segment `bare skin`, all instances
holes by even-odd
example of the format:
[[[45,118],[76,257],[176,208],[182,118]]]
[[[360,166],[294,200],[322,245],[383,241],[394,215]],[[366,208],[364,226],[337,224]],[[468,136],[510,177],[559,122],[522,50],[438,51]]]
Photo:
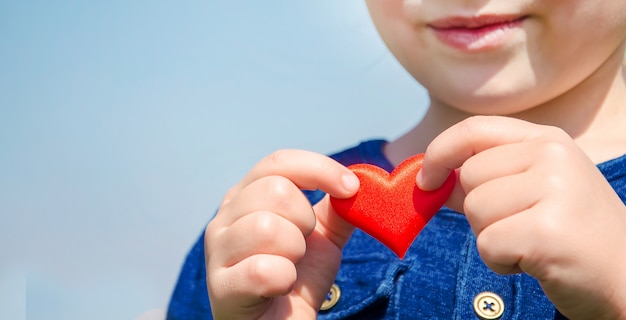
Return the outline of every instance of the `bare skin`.
[[[626,43],[626,4],[623,0],[591,1],[521,0],[503,1],[366,0],[382,38],[403,66],[430,91],[431,105],[424,119],[415,127],[385,147],[385,153],[395,165],[414,153],[426,152],[424,167],[415,180],[422,189],[436,189],[451,170],[457,170],[458,183],[447,205],[465,214],[477,238],[478,249],[487,266],[502,274],[525,272],[537,278],[554,305],[570,319],[626,319],[626,208],[595,165],[626,153],[626,73],[622,65]],[[209,297],[215,319],[314,319],[340,265],[342,249],[354,228],[336,216],[326,198],[312,208],[299,190],[319,188],[336,197],[349,197],[359,189],[353,173],[325,156],[298,150],[281,150],[260,161],[248,174],[227,193],[214,220],[206,227],[205,248]],[[474,43],[451,46],[436,36],[440,30],[462,21],[459,28],[472,29],[477,22],[511,15],[516,23],[509,36],[487,46]]]

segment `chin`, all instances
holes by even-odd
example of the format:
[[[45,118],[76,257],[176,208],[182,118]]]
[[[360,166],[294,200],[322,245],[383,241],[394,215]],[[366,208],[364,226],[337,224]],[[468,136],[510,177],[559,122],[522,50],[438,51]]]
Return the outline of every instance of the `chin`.
[[[439,84],[430,89],[431,96],[435,96],[436,99],[459,110],[472,114],[509,115],[521,112],[530,109],[539,104],[543,92],[537,89],[533,79],[524,79],[520,77],[510,77],[506,80],[501,77],[482,82],[476,81],[458,81],[459,79],[449,79],[446,85]]]
[[[490,92],[490,94],[479,94],[472,92],[471,93],[451,95],[449,94],[441,99],[437,99],[445,104],[463,112],[476,115],[498,115],[505,116],[520,113],[533,108],[536,104],[531,94],[520,92],[513,93],[511,92]]]

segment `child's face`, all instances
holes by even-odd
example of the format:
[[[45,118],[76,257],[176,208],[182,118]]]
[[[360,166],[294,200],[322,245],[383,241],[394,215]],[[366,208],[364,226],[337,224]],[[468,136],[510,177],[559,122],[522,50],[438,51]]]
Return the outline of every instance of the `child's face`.
[[[626,0],[412,0],[367,0],[372,17],[382,37],[396,57],[413,76],[429,90],[432,99],[472,113],[509,114],[525,110],[557,97],[580,83],[611,57],[613,62],[622,60],[626,34]]]

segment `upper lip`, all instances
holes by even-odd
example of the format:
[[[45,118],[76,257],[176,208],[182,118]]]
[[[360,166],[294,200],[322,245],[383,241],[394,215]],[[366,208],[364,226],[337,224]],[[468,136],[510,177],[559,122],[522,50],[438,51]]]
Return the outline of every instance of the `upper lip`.
[[[460,28],[471,29],[479,28],[491,25],[510,23],[524,18],[526,16],[514,15],[482,15],[480,16],[453,16],[435,20],[429,23],[430,26],[436,29],[456,29]]]

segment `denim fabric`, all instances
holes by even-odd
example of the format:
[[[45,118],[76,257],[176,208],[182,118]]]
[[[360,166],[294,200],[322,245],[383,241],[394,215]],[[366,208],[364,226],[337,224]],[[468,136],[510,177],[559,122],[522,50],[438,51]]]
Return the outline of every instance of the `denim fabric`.
[[[496,274],[485,266],[476,249],[475,238],[465,217],[447,208],[443,208],[420,233],[403,260],[398,259],[392,252],[376,240],[357,229],[345,248],[342,265],[335,282],[341,290],[341,297],[336,305],[329,310],[320,312],[319,319],[477,319],[473,309],[473,298],[484,290],[498,294],[504,301],[505,311],[501,319],[564,319],[546,297],[536,280],[525,274],[502,276]],[[168,311],[168,319],[211,319],[210,309],[206,287],[203,245],[204,238],[202,234],[187,257],[171,299]],[[391,172],[392,166],[382,153],[383,140],[371,140],[332,156],[345,165],[357,163],[372,163]],[[599,165],[598,167],[616,190],[623,201],[626,201],[626,155]],[[316,204],[325,194],[319,191],[304,191],[311,202]]]
[[[407,253],[406,258],[401,260],[377,241],[360,231],[355,233],[344,251],[344,261],[335,283],[343,290],[339,303],[329,311],[320,313],[319,319],[343,319],[350,316],[360,319],[476,319],[473,309],[473,300],[476,295],[484,291],[496,292],[504,300],[505,312],[502,319],[554,319],[555,309],[543,293],[537,281],[526,275],[499,276],[486,267],[478,255],[475,244],[475,239],[464,216],[444,208],[426,226]]]
[[[200,236],[188,254],[182,268],[168,307],[167,316],[167,320],[197,320],[212,319],[212,315],[208,298],[208,293],[206,285],[206,277],[204,247],[204,231]]]

